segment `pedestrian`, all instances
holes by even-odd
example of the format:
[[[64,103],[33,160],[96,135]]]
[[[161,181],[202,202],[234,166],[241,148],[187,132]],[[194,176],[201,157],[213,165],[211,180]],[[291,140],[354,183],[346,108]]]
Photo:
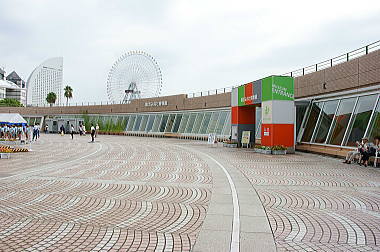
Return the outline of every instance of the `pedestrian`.
[[[96,126],[95,137],[97,137],[99,130],[99,126],[97,123]]]
[[[49,126],[47,124],[45,127],[45,134],[49,133],[48,132]]]
[[[64,134],[64,126],[62,125],[61,124],[60,131],[61,136],[65,135]]]
[[[92,141],[90,142],[94,142],[95,132],[96,131],[94,126],[93,125],[92,123],[91,125],[91,135]]]
[[[38,128],[37,124],[33,126],[33,136],[32,141],[36,141],[37,139],[37,128]]]
[[[72,123],[71,126],[71,135],[73,141],[74,130],[74,127]]]

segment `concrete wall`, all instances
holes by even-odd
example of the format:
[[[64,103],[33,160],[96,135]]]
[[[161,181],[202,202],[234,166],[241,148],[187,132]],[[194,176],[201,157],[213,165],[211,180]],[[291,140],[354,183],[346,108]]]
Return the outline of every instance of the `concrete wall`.
[[[145,99],[135,100],[128,104],[100,105],[81,106],[43,107],[26,107],[22,108],[12,107],[0,107],[0,113],[19,113],[23,115],[46,115],[69,114],[81,114],[85,113],[92,114],[128,113],[145,112],[154,112],[171,111],[184,110],[207,109],[215,108],[230,107],[231,101],[231,93],[220,94],[200,97],[192,98],[187,98],[185,94]],[[150,102],[160,102],[162,101],[166,101],[168,106],[145,106],[145,103]]]
[[[380,83],[380,49],[369,54],[329,68],[295,78],[295,97],[299,98],[330,93],[347,90],[353,90]],[[325,90],[323,84],[325,83]]]

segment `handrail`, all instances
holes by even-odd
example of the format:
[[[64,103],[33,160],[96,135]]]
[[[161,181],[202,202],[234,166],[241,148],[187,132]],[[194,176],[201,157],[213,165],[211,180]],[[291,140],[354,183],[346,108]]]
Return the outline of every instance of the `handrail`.
[[[339,64],[349,61],[368,54],[372,52],[380,49],[380,40],[349,52],[327,60],[302,68],[284,74],[281,76],[286,76],[297,77],[301,76],[332,67]],[[231,92],[235,86],[228,86],[230,87],[209,90],[197,92],[189,93],[185,94],[187,98],[194,98],[199,97],[219,94]],[[107,102],[101,102],[97,104],[93,102],[78,103],[72,104],[70,102],[68,106],[81,106],[100,105],[123,104],[121,100],[120,103],[114,103],[106,101]],[[49,105],[41,105],[39,106],[27,106],[30,107],[49,107]],[[61,106],[67,106],[63,103],[58,105],[54,105],[54,107]]]
[[[332,67],[336,65],[350,61],[357,58],[368,54],[372,52],[380,49],[380,40],[375,42],[374,42],[365,46],[349,52],[330,59],[299,69],[283,74],[285,76],[297,77],[301,76],[318,71]]]

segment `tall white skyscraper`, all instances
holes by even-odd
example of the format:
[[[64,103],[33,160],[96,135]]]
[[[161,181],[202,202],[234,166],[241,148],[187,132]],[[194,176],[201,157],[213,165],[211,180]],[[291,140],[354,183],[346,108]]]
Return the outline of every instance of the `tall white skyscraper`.
[[[51,58],[43,62],[43,63],[33,70],[27,81],[27,105],[38,106],[47,105],[46,97],[48,93],[53,92],[57,95],[56,105],[61,104],[63,97],[63,57],[54,57],[56,58]]]

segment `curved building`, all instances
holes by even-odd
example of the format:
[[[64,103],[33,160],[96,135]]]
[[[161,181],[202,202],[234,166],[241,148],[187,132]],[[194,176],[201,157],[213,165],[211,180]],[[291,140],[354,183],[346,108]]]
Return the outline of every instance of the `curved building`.
[[[28,86],[27,95],[27,104],[29,105],[36,106],[47,105],[46,99],[47,93],[54,92],[57,96],[57,100],[55,104],[60,104],[62,100],[62,96],[63,88],[62,84],[63,82],[63,57],[54,57],[56,58],[51,58],[45,61],[36,68],[32,72],[27,81],[27,88]]]

